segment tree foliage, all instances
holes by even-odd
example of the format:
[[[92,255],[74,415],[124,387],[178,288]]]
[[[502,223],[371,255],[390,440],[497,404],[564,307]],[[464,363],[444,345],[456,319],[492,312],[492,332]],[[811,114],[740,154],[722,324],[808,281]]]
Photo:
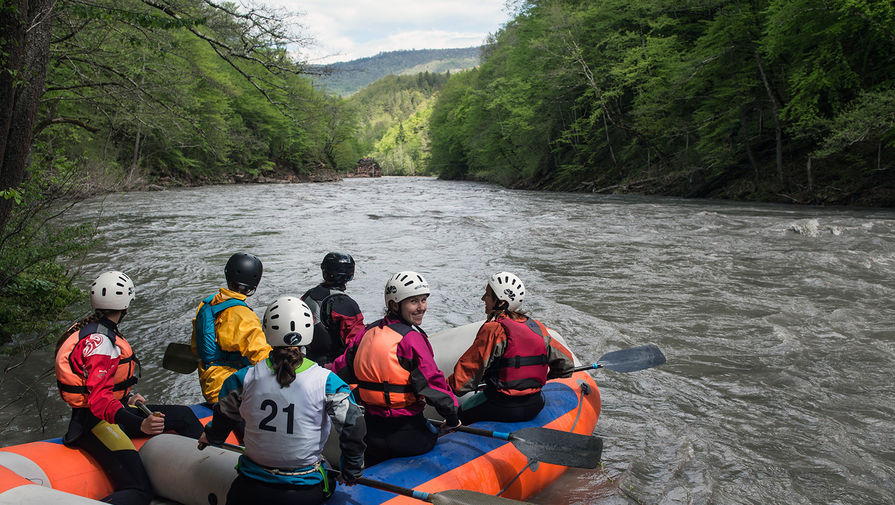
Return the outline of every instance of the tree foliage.
[[[516,15],[485,47],[479,69],[454,75],[439,97],[431,117],[432,146],[431,169],[447,178],[476,177],[506,184],[562,189],[606,191],[629,190],[700,196],[723,194],[729,197],[844,203],[853,195],[885,187],[895,193],[895,164],[893,160],[893,76],[895,72],[895,10],[890,2],[865,2],[856,0],[662,1],[627,2],[623,1],[532,0],[515,2]],[[891,195],[879,197],[878,203],[894,203]]]
[[[296,56],[306,42],[293,15],[264,7],[202,0],[25,0],[0,3],[0,259],[0,324],[5,338],[13,334],[37,335],[39,328],[52,326],[63,306],[79,295],[56,262],[59,256],[76,253],[90,245],[89,229],[57,227],[54,220],[69,202],[97,189],[125,188],[160,181],[189,183],[226,180],[234,175],[278,172],[300,176],[323,165],[332,167],[337,161],[335,154],[350,137],[354,118],[341,99],[326,96],[312,85],[308,73],[314,71]]]

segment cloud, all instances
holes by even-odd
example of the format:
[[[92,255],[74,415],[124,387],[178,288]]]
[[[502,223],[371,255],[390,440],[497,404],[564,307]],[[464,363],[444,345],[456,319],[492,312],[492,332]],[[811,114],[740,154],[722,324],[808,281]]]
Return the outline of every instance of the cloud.
[[[266,4],[304,13],[299,18],[303,34],[314,40],[314,44],[301,50],[302,56],[315,64],[351,60],[393,50],[468,47],[481,44],[489,34],[497,31],[509,18],[504,6],[506,0],[393,0],[389,1],[357,0],[266,0]]]

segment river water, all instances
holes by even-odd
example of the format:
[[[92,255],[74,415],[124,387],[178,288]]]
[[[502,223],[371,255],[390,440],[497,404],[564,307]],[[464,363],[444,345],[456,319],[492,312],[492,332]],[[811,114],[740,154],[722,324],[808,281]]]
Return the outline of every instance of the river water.
[[[165,372],[159,364],[167,341],[187,341],[196,303],[223,283],[223,265],[232,252],[248,250],[264,261],[264,278],[252,302],[259,313],[277,294],[300,294],[318,282],[320,258],[331,249],[352,253],[358,272],[348,288],[370,320],[382,314],[382,287],[390,273],[407,269],[420,271],[434,287],[423,327],[430,332],[483,319],[481,296],[487,275],[504,269],[517,273],[529,287],[524,308],[562,334],[584,362],[593,362],[606,352],[653,342],[666,353],[667,365],[636,373],[595,372],[604,405],[596,430],[605,438],[604,469],[570,471],[532,502],[544,504],[895,504],[895,307],[895,211],[866,209],[834,209],[657,198],[517,191],[476,183],[450,182],[426,178],[381,178],[317,184],[219,186],[109,195],[79,204],[67,219],[99,222],[100,246],[78,265],[85,285],[104,269],[124,269],[137,284],[137,299],[121,327],[145,363],[139,390],[152,401],[190,404],[202,400],[194,377]],[[0,434],[5,444],[59,436],[65,429],[68,411],[56,396],[47,353],[39,353],[8,375],[0,395]]]

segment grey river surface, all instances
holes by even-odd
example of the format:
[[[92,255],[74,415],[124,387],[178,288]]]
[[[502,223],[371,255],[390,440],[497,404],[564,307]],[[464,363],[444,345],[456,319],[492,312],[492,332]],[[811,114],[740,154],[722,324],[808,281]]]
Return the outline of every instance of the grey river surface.
[[[121,327],[145,364],[139,391],[153,401],[192,404],[201,400],[195,376],[176,375],[159,367],[166,342],[187,340],[196,303],[223,283],[223,265],[232,252],[249,251],[261,257],[265,271],[258,293],[248,300],[259,312],[279,294],[301,294],[318,282],[320,258],[331,249],[349,252],[357,259],[357,275],[348,287],[370,321],[382,314],[382,286],[391,273],[408,269],[420,271],[434,286],[423,328],[430,332],[483,319],[481,296],[487,275],[504,269],[517,273],[529,287],[524,309],[563,335],[584,362],[593,362],[606,352],[652,342],[666,353],[667,365],[636,373],[594,372],[604,403],[596,431],[605,438],[604,469],[570,472],[531,502],[543,504],[895,504],[895,304],[895,214],[892,210],[816,208],[658,198],[516,191],[484,184],[440,181],[429,178],[381,178],[316,184],[234,185],[108,195],[79,204],[66,219],[99,222],[100,244],[79,267],[82,286],[106,268],[124,269],[136,282],[137,298]],[[38,355],[10,373],[0,393],[2,445],[59,436],[66,429],[68,411],[56,395],[49,355]]]

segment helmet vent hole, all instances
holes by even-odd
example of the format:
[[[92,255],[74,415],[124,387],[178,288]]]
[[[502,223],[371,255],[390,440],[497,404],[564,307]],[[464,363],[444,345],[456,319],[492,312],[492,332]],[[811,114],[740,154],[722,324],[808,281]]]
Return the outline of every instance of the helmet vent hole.
[[[294,332],[295,330],[295,323],[294,321],[290,321],[290,330]]]
[[[106,288],[104,287],[101,292],[102,297],[103,296],[106,296]]]

